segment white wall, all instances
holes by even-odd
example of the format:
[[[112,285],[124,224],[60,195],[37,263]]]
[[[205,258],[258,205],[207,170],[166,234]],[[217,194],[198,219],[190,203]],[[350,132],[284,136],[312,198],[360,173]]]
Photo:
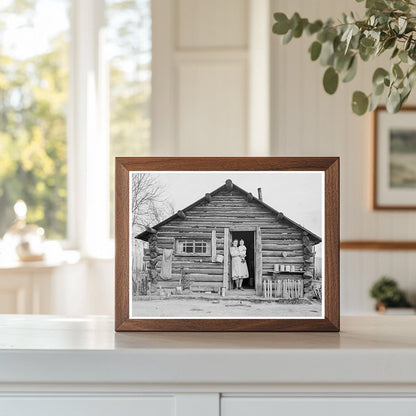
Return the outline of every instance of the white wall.
[[[258,152],[259,146],[255,149],[251,144],[252,132],[256,130],[257,138],[261,140],[261,149],[267,149],[269,135],[268,124],[268,88],[255,88],[268,80],[269,57],[267,44],[270,38],[268,28],[270,0],[153,0],[152,124],[152,151],[153,155],[208,156],[240,156]],[[264,23],[253,34],[250,30],[251,16],[256,16],[256,22]],[[262,71],[250,71],[250,57],[254,57]],[[252,12],[253,7],[262,12],[257,16]],[[256,101],[257,112],[249,105]],[[262,41],[253,46],[254,38]]]
[[[321,81],[324,69],[309,60],[307,49],[311,42],[310,38],[295,39],[289,45],[281,46],[279,37],[271,35],[272,11],[281,11],[291,13],[295,10],[311,18],[335,17],[352,8],[358,10],[363,6],[349,0],[153,0],[154,55],[153,60],[153,155],[203,156],[224,155],[232,156],[269,154],[283,156],[339,155],[341,159],[341,237],[345,240],[375,239],[386,240],[413,239],[416,232],[416,213],[374,212],[370,210],[371,180],[371,116],[357,117],[350,110],[351,93],[356,89],[369,90],[373,64],[359,64],[359,77],[351,83],[342,85],[332,98],[324,93]],[[341,310],[343,314],[362,314],[371,312],[373,303],[367,294],[371,283],[383,274],[388,274],[396,278],[405,289],[416,295],[416,257],[414,252],[342,251],[341,256]],[[87,291],[88,308],[72,306],[71,312],[113,314],[113,266],[111,262],[94,261],[88,264],[88,279],[81,290]]]
[[[272,36],[272,81],[271,140],[272,154],[282,156],[306,156],[331,155],[341,156],[341,240],[416,240],[416,212],[394,212],[372,211],[370,206],[372,161],[371,147],[372,131],[370,115],[359,117],[352,114],[350,107],[352,92],[357,89],[370,92],[372,71],[378,63],[359,63],[359,76],[349,84],[342,84],[334,96],[327,95],[322,88],[323,67],[310,61],[307,50],[312,40],[308,37],[293,40],[289,45],[282,45],[278,36]],[[367,295],[372,282],[385,273],[396,278],[404,289],[416,294],[415,252],[411,251],[405,252],[367,251],[341,251],[341,309],[344,314],[366,313],[371,311],[373,303]],[[341,16],[343,11],[358,10],[363,17],[363,5],[350,0],[272,0],[272,12],[281,11],[291,14],[295,11],[311,19]]]

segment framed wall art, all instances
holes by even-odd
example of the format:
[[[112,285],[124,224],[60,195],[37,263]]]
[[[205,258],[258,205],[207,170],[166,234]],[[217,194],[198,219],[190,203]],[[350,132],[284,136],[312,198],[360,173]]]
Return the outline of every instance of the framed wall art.
[[[373,208],[377,210],[416,210],[416,107],[405,107],[399,113],[393,114],[388,113],[384,106],[376,109],[373,116],[374,132],[373,164],[374,168],[373,183]]]
[[[339,159],[334,157],[311,158],[116,158],[116,210],[115,331],[339,331]]]

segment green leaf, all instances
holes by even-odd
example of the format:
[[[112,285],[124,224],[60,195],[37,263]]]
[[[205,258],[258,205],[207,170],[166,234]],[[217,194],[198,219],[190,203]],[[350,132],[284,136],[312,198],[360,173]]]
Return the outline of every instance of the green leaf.
[[[369,109],[368,109],[370,112],[376,109],[381,101],[382,95],[379,95],[371,94],[370,99],[369,105]]]
[[[341,55],[339,52],[335,54],[334,58],[334,62],[333,67],[334,65],[335,70],[341,73],[345,69],[347,69],[350,63],[351,58],[351,54],[346,55],[342,53]]]
[[[405,4],[403,0],[395,0],[393,3],[393,8],[397,9],[401,11],[407,11],[409,8],[407,4]]]
[[[375,53],[375,49],[369,50],[368,48],[364,48],[360,47],[359,50],[359,54],[361,58],[364,62],[367,62],[370,58]]]
[[[409,69],[407,73],[408,76],[416,74],[416,64],[413,64]]]
[[[363,37],[360,42],[359,47],[359,52],[360,56],[363,61],[368,61],[370,57],[374,55],[376,50],[374,46],[375,42],[373,39]]]
[[[402,79],[404,75],[404,74],[399,64],[398,65],[397,63],[393,65],[392,70],[393,75],[398,79]]]
[[[386,105],[388,112],[392,113],[396,113],[400,108],[401,98],[399,91],[397,90],[398,89],[393,87],[391,90],[389,96],[388,94]]]
[[[358,49],[361,36],[361,35],[360,31],[357,35],[353,36],[353,37],[350,44],[350,49],[354,49],[354,50]]]
[[[411,33],[408,37],[405,44],[404,49],[407,50],[408,50],[411,45],[413,38],[413,33]]]
[[[408,54],[406,50],[400,50],[399,55],[398,53],[399,58],[403,63],[407,63],[408,61]]]
[[[292,16],[290,20],[290,29],[294,30],[301,20],[299,13],[295,12]]]
[[[392,38],[387,38],[385,42],[383,44],[383,48],[386,49],[392,48],[396,43],[396,38],[394,37],[390,37]]]
[[[363,92],[359,91],[355,91],[353,94],[352,101],[352,109],[354,113],[358,115],[362,115],[365,114],[368,108],[369,104],[369,100],[368,98]]]
[[[293,30],[293,35],[296,39],[297,38],[301,37],[303,32],[304,28],[306,28],[308,24],[308,20],[306,19],[299,19],[296,26]]]
[[[331,95],[335,93],[337,89],[338,86],[339,76],[338,74],[333,67],[328,67],[324,74],[323,81],[323,85],[326,92]]]
[[[325,43],[328,39],[328,31],[326,29],[322,29],[317,35],[317,40],[321,42],[321,43]]]
[[[408,78],[409,88],[412,89],[414,85],[416,78],[416,74],[413,67],[409,72],[408,70],[407,76]]]
[[[292,39],[293,37],[293,32],[294,31],[290,30],[283,36],[282,41],[282,42],[284,45],[289,43]]]
[[[386,9],[388,6],[385,0],[366,0],[366,5],[364,6],[368,9],[371,9],[382,10]]]
[[[273,33],[280,35],[282,35],[286,34],[289,30],[290,29],[289,20],[285,14],[283,13],[277,12],[279,13],[274,13],[274,18],[276,22],[273,26]]]
[[[322,45],[320,42],[316,41],[315,41],[310,45],[309,49],[311,60],[314,61],[318,59],[320,55],[322,47]]]
[[[383,68],[377,68],[374,72],[372,79],[372,82],[374,86],[376,86],[384,83],[384,79],[389,75],[389,72]]]
[[[416,45],[412,45],[409,49],[408,52],[409,58],[413,60],[413,61],[416,60]]]
[[[307,33],[310,35],[311,35],[318,32],[322,29],[323,25],[323,22],[320,20],[316,20],[316,21],[310,24],[309,25],[306,29]]]
[[[395,47],[391,56],[390,59],[394,59],[398,54],[400,50],[398,49],[400,48]]]
[[[355,76],[357,72],[357,59],[355,55],[351,58],[347,71],[344,74],[342,80],[345,83],[350,82]]]
[[[399,110],[400,110],[403,104],[407,99],[410,94],[411,90],[410,88],[406,89],[400,94],[400,103]]]
[[[375,41],[375,40],[369,37],[363,37],[360,42],[360,46],[361,45],[366,48],[370,48],[374,47]]]
[[[380,96],[383,94],[385,87],[384,83],[381,84],[373,86],[373,95]]]
[[[333,42],[331,41],[326,41],[322,46],[322,48],[320,56],[320,62],[322,66],[327,66],[332,64],[334,60],[334,49]]]

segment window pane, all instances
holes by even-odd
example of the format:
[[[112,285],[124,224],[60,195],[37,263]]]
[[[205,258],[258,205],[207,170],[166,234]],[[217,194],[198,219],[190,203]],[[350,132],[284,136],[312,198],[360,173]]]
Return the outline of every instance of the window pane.
[[[106,0],[107,36],[107,53],[109,68],[110,90],[110,220],[111,237],[114,235],[114,156],[143,156],[149,154],[150,130],[151,65],[151,0]]]
[[[210,244],[206,241],[200,240],[183,240],[177,242],[178,251],[179,253],[196,254],[204,254],[208,253],[208,244]]]
[[[66,111],[68,92],[69,0],[2,0],[0,6],[0,238],[14,220],[13,206],[17,199],[23,199],[28,205],[27,221],[44,227],[48,238],[66,238],[67,210],[66,172],[67,167],[66,144]]]

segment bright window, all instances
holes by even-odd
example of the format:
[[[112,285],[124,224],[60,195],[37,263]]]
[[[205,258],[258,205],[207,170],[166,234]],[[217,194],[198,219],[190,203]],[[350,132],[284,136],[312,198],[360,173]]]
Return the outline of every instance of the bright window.
[[[35,0],[31,1],[3,0],[0,6],[0,238],[14,219],[13,206],[17,199],[24,199],[28,206],[28,221],[44,227],[48,238],[65,238],[67,233],[67,139],[66,130],[69,62],[68,61],[70,0]]]
[[[69,240],[69,244],[87,253],[105,239],[113,236],[114,210],[114,156],[144,156],[149,154],[150,130],[151,63],[151,0],[1,0],[0,5],[0,238],[14,220],[13,206],[17,199],[23,199],[28,207],[28,222],[37,224],[45,228],[47,239]]]

